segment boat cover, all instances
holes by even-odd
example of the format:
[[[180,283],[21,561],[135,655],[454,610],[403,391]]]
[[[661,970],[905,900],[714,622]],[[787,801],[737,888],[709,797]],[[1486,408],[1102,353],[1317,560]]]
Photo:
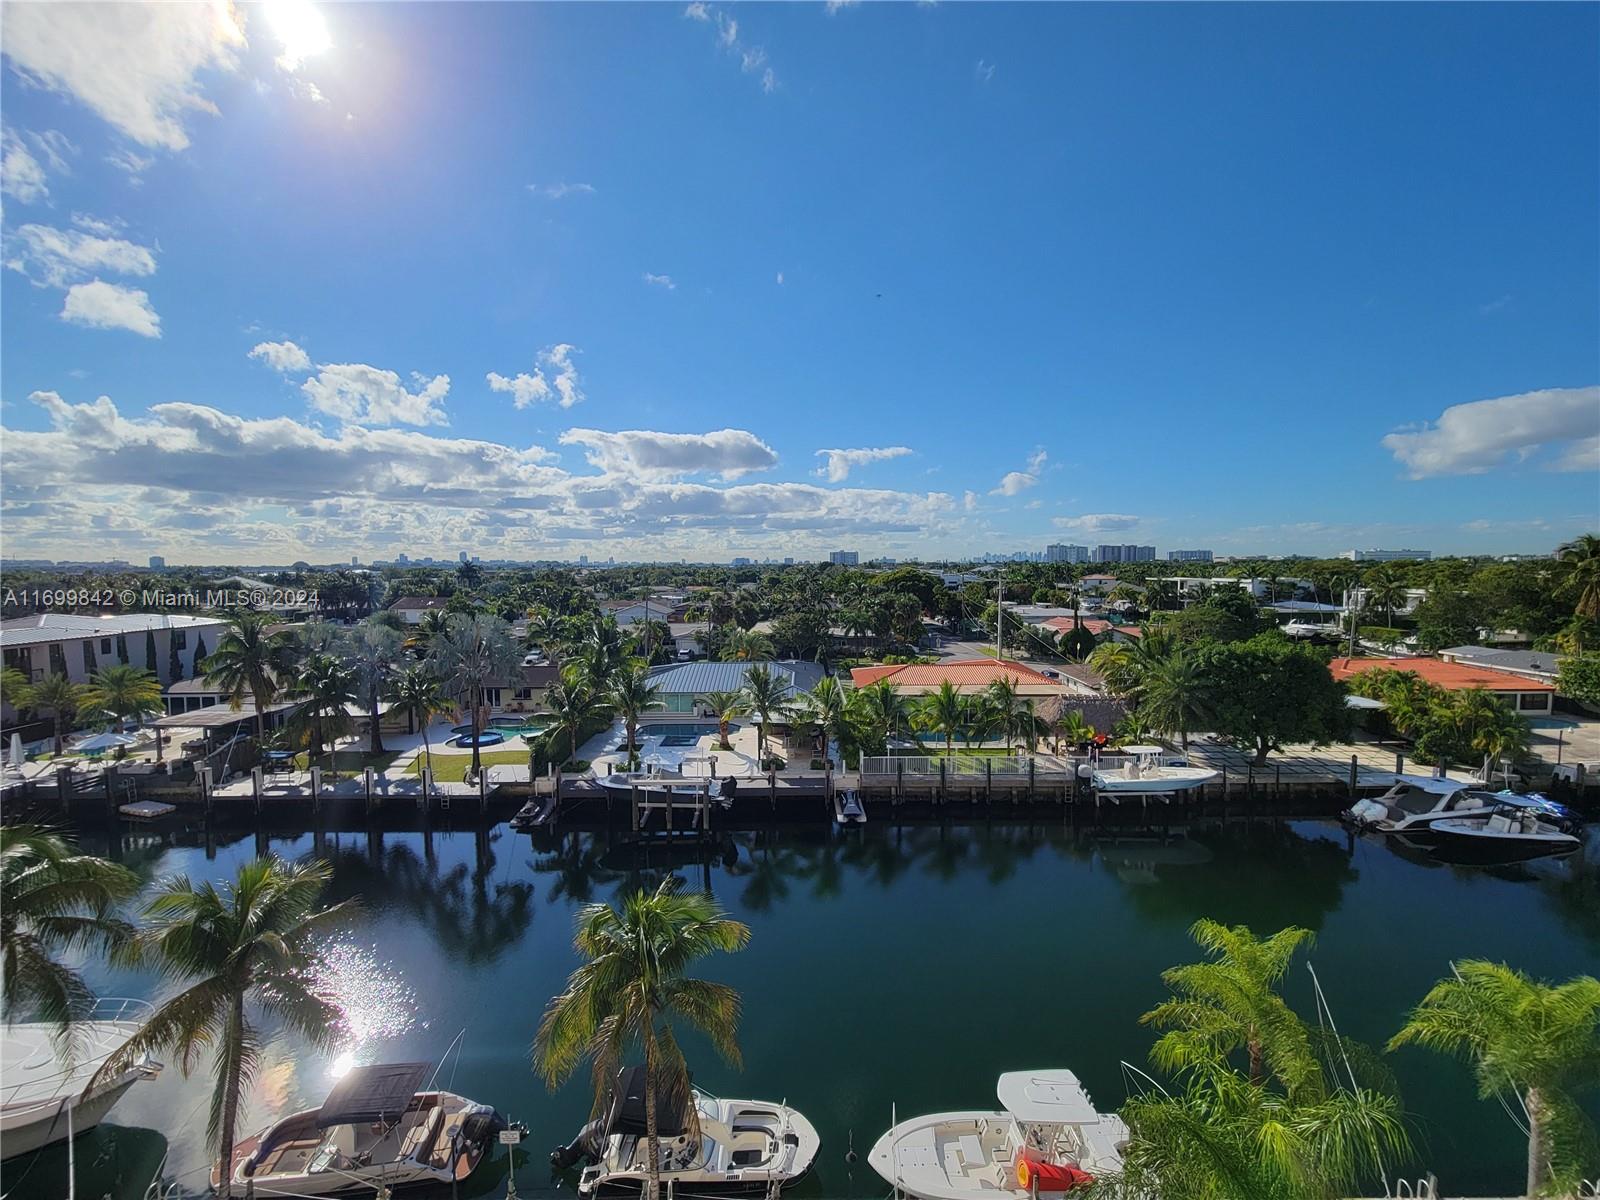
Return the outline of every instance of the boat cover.
[[[356,1067],[350,1070],[329,1093],[317,1115],[317,1128],[327,1128],[334,1125],[390,1122],[398,1120],[410,1105],[420,1084],[431,1068],[429,1063],[410,1062]]]
[[[646,1072],[644,1066],[633,1066],[619,1070],[614,1087],[606,1124],[607,1133],[643,1135],[647,1134],[646,1105]],[[658,1135],[665,1137],[675,1137],[688,1131],[687,1113],[682,1107],[674,1105],[669,1094],[658,1086],[656,1101]]]
[[[997,1088],[998,1098],[1003,1108],[1023,1124],[1059,1124],[1096,1125],[1101,1119],[1077,1077],[1068,1069],[1009,1072],[1000,1076]]]

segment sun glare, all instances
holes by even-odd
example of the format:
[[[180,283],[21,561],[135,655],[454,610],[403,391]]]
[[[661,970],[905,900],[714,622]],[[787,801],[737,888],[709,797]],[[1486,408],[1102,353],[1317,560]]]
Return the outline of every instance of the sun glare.
[[[322,12],[306,0],[270,0],[264,6],[267,22],[284,49],[277,63],[286,70],[296,70],[304,59],[324,52],[331,48],[332,43]]]

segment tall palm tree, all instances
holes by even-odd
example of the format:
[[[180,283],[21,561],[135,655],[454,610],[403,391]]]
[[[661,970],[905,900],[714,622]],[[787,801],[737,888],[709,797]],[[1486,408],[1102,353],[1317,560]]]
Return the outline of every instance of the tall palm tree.
[[[294,642],[286,632],[270,632],[270,619],[263,613],[243,609],[228,616],[228,625],[215,650],[196,666],[196,671],[228,694],[231,707],[239,711],[247,694],[255,704],[255,731],[258,744],[265,736],[265,714],[282,690],[292,671],[295,654]]]
[[[118,905],[138,892],[138,878],[122,866],[79,853],[57,833],[34,825],[0,825],[0,990],[8,1021],[26,1013],[56,1026],[63,1045],[70,1047],[71,1022],[85,1010],[92,996],[77,969],[57,960],[59,953],[74,958],[88,950],[112,951],[132,937],[134,928],[117,915]]]
[[[777,676],[763,663],[757,663],[746,671],[743,691],[747,707],[756,717],[758,725],[758,768],[767,762],[767,732],[774,718],[785,715],[789,707],[789,684]]]
[[[716,952],[733,953],[746,946],[751,932],[745,924],[728,918],[708,894],[682,894],[678,878],[668,875],[652,894],[640,890],[624,899],[620,910],[609,904],[590,904],[577,912],[574,945],[583,962],[570,976],[566,989],[548,1004],[533,1044],[534,1068],[552,1089],[571,1076],[587,1058],[594,1078],[596,1115],[631,1046],[639,1046],[644,1057],[650,1200],[659,1196],[660,1141],[657,1096],[663,1096],[694,1121],[688,1069],[671,1024],[676,1018],[702,1031],[725,1060],[736,1066],[741,1062],[736,1033],[741,999],[730,986],[687,977],[693,962]]]
[[[1154,665],[1143,680],[1139,712],[1161,733],[1179,735],[1183,749],[1188,750],[1190,732],[1197,729],[1210,713],[1210,688],[1197,660],[1190,655],[1178,652]]]
[[[360,701],[367,710],[369,725],[369,753],[376,755],[384,753],[380,724],[380,703],[393,677],[399,669],[403,650],[403,638],[393,629],[369,619],[352,629],[346,648],[347,660],[354,669]]]
[[[31,691],[27,676],[17,668],[6,666],[0,669],[0,700],[6,705],[19,712],[30,707]]]
[[[953,754],[953,738],[970,721],[971,705],[950,680],[944,679],[936,691],[925,694],[916,702],[914,718],[924,728],[942,735],[945,743],[946,756]]]
[[[717,718],[719,729],[719,749],[725,751],[732,749],[729,740],[730,724],[747,714],[749,710],[743,691],[714,691],[697,697],[698,702],[708,707]]]
[[[64,736],[72,729],[79,703],[79,692],[77,686],[71,683],[65,674],[50,674],[40,681],[30,686],[27,693],[29,706],[36,711],[50,714],[53,724],[54,754],[59,757],[64,751]]]
[[[508,624],[497,617],[451,614],[443,632],[434,639],[429,655],[429,664],[451,692],[460,698],[466,709],[473,736],[471,770],[474,776],[481,774],[480,737],[483,727],[485,689],[492,685],[505,683],[516,677],[522,661],[521,650],[510,636]]]
[[[1311,930],[1290,926],[1262,940],[1243,924],[1230,927],[1202,918],[1189,929],[1194,940],[1210,957],[1209,961],[1170,968],[1161,976],[1174,995],[1141,1017],[1141,1023],[1167,1030],[1151,1049],[1152,1060],[1166,1070],[1177,1070],[1212,1057],[1225,1059],[1241,1048],[1247,1056],[1249,1083],[1259,1086],[1269,1072],[1292,1094],[1309,1081],[1317,1065],[1305,1027],[1276,990],[1298,950],[1315,940]]]
[[[609,707],[603,698],[591,687],[584,671],[578,665],[570,665],[563,669],[561,677],[546,690],[546,704],[554,720],[552,732],[567,734],[569,741],[569,759],[576,759],[579,733],[592,722],[609,714]]]
[[[333,654],[318,651],[309,655],[300,663],[290,686],[290,694],[301,703],[292,720],[308,734],[308,763],[313,763],[324,747],[328,746],[330,773],[337,777],[336,743],[339,737],[348,733],[352,723],[347,709],[358,702],[357,682],[354,670]]]
[[[429,609],[424,611],[415,625],[410,626],[405,642],[406,648],[423,658],[429,653],[436,638],[445,631],[450,615],[445,609]]]
[[[586,670],[589,686],[597,692],[605,692],[609,687],[612,679],[623,663],[625,655],[620,631],[614,620],[597,616],[589,627],[583,640],[577,648],[577,655]]]
[[[726,635],[719,649],[718,656],[721,661],[756,662],[770,660],[774,655],[775,651],[771,640],[764,635],[741,629],[735,629]]]
[[[856,692],[868,721],[875,731],[875,737],[886,744],[890,738],[898,737],[911,726],[911,713],[905,697],[885,679],[881,679]]]
[[[431,771],[432,767],[429,728],[435,715],[448,711],[450,703],[437,676],[427,666],[415,665],[398,672],[389,682],[387,694],[395,710],[405,716],[420,729],[423,735],[427,768]]]
[[[216,1047],[216,1080],[207,1135],[217,1140],[224,1196],[230,1196],[236,1126],[242,1086],[252,1080],[261,1060],[262,1034],[246,1009],[257,1007],[318,1047],[328,1046],[342,1029],[343,1013],[317,990],[312,971],[318,937],[344,912],[349,902],[321,910],[316,906],[332,872],[327,863],[288,864],[272,857],[242,865],[234,881],[219,891],[210,881],[197,886],[181,875],[164,881],[144,909],[145,923],[132,943],[134,958],[154,964],[169,981],[187,986],[160,1006],[135,1035],[101,1067],[101,1075],[114,1073],[147,1052],[175,1051],[181,1071],[188,1076],[204,1048]]]
[[[798,698],[797,711],[804,719],[817,727],[822,745],[821,757],[828,759],[828,742],[830,737],[838,747],[842,768],[847,749],[854,744],[856,731],[852,718],[861,715],[859,706],[852,712],[848,694],[835,677],[825,676],[807,693]]]
[[[1583,1166],[1583,1151],[1593,1145],[1594,1132],[1576,1096],[1600,1083],[1600,979],[1579,975],[1558,986],[1538,981],[1503,964],[1470,960],[1452,964],[1453,977],[1439,981],[1412,1011],[1405,1026],[1390,1040],[1390,1050],[1412,1043],[1466,1059],[1473,1064],[1481,1099],[1512,1092],[1519,1098],[1528,1120],[1526,1195],[1572,1194]]]
[[[121,664],[111,664],[98,669],[79,690],[79,711],[94,711],[106,713],[119,723],[126,720],[140,720],[149,715],[162,712],[162,689],[159,680],[147,670]]]
[[[624,663],[614,675],[606,697],[607,704],[624,722],[630,767],[637,755],[637,729],[641,716],[648,711],[664,707],[659,686],[652,683],[650,668],[635,658]]]
[[[1396,576],[1386,571],[1379,571],[1369,574],[1365,582],[1366,604],[1372,607],[1381,607],[1385,612],[1387,627],[1393,627],[1394,613],[1396,609],[1404,605],[1406,598],[1406,589]]]
[[[1585,534],[1559,547],[1558,554],[1561,561],[1569,565],[1570,569],[1565,580],[1558,588],[1558,594],[1574,598],[1574,614],[1592,620],[1600,620],[1600,535]]]
[[[1000,733],[1004,740],[1007,752],[1011,752],[1013,739],[1019,730],[1023,713],[1023,702],[1012,677],[1003,675],[989,683],[984,690],[979,702],[983,723],[991,729]]]

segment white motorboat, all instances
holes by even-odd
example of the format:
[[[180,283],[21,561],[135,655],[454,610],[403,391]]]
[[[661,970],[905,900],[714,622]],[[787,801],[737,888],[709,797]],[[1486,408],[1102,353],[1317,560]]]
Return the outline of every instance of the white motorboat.
[[[1098,1112],[1080,1081],[1070,1070],[1057,1069],[1009,1072],[999,1077],[997,1092],[1002,1111],[942,1112],[901,1122],[884,1134],[869,1151],[869,1164],[900,1194],[923,1200],[962,1200],[997,1192],[1023,1196],[1065,1192],[1101,1176],[1119,1174],[1130,1131],[1119,1117]]]
[[[1453,817],[1433,822],[1432,828],[1441,856],[1500,863],[1570,853],[1581,847],[1581,837],[1531,808],[1501,802],[1485,813]]]
[[[1344,812],[1344,817],[1362,829],[1386,835],[1402,835],[1419,844],[1432,844],[1432,824],[1440,820],[1488,808],[1484,793],[1474,791],[1468,781],[1404,774],[1395,776],[1393,785],[1381,795],[1359,801]]]
[[[835,822],[841,826],[849,824],[864,824],[866,820],[866,813],[858,792],[852,790],[842,789],[835,792],[833,800]]]
[[[145,1001],[127,999],[102,999],[74,1028],[68,1056],[55,1036],[57,1027],[47,1023],[21,1022],[0,1027],[0,1061],[5,1065],[0,1089],[0,1158],[11,1158],[75,1136],[95,1127],[137,1081],[154,1078],[162,1067],[147,1055],[121,1072],[89,1085],[99,1068],[137,1032],[154,1008]]]
[[[667,1095],[657,1094],[657,1123],[661,1158],[658,1172],[664,1195],[774,1195],[809,1172],[820,1149],[820,1137],[811,1122],[788,1104],[756,1100],[718,1098],[697,1088],[692,1090],[692,1110],[675,1110]],[[649,1141],[647,1134],[644,1067],[631,1067],[619,1071],[603,1116],[583,1129],[572,1143],[551,1153],[552,1164],[561,1170],[587,1159],[576,1188],[580,1196],[643,1194],[648,1183]]]
[[[1144,796],[1165,796],[1201,787],[1218,777],[1219,772],[1206,768],[1188,766],[1186,759],[1176,764],[1163,764],[1162,758],[1166,751],[1160,746],[1138,745],[1125,747],[1123,751],[1128,757],[1124,765],[1115,769],[1092,768],[1090,778],[1095,790],[1113,800],[1123,797]]]
[[[232,1178],[236,1194],[325,1196],[348,1192],[384,1195],[394,1187],[415,1184],[449,1185],[466,1180],[490,1152],[505,1122],[493,1108],[443,1090],[416,1090],[433,1068],[429,1063],[396,1063],[352,1068],[332,1089],[320,1107],[294,1113],[235,1146]],[[212,1171],[213,1186],[220,1182],[216,1165]]]

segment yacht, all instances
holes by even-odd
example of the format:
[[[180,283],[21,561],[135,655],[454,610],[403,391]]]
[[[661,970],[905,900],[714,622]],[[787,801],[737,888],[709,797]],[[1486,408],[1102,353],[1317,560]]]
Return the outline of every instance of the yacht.
[[[899,1194],[921,1200],[965,1200],[978,1195],[999,1192],[1022,1196],[1065,1192],[1101,1176],[1119,1174],[1130,1131],[1119,1117],[1098,1112],[1077,1076],[1067,1069],[1008,1072],[1000,1076],[997,1088],[1000,1111],[944,1112],[916,1118],[897,1124],[880,1138],[869,1153],[869,1163]]]
[[[106,1059],[126,1043],[154,1010],[146,1001],[127,999],[101,999],[82,1021],[75,1022],[70,1042],[60,1042],[55,1024],[21,1022],[0,1027],[0,1062],[4,1062],[4,1078],[0,1088],[0,1158],[10,1158],[68,1139],[95,1127],[134,1083],[153,1078],[162,1067],[147,1055],[115,1075],[90,1083]]]
[[[659,1177],[666,1195],[771,1196],[805,1176],[821,1148],[819,1135],[809,1120],[787,1104],[756,1100],[720,1099],[695,1087],[688,1108],[678,1109],[658,1091],[656,1110],[661,1157]],[[584,1128],[572,1143],[551,1153],[552,1165],[562,1170],[584,1161],[577,1187],[579,1196],[640,1195],[647,1189],[649,1142],[646,1132],[645,1068],[636,1066],[620,1070],[608,1098],[604,1115]]]
[[[1165,796],[1202,787],[1218,777],[1219,772],[1206,768],[1189,766],[1185,759],[1163,765],[1164,747],[1150,745],[1126,746],[1121,752],[1127,756],[1126,764],[1116,769],[1091,768],[1090,778],[1096,792],[1114,801],[1123,797]]]
[[[1359,801],[1342,815],[1363,830],[1402,837],[1416,846],[1433,846],[1440,840],[1436,826],[1442,821],[1464,819],[1484,820],[1496,808],[1530,813],[1564,833],[1576,833],[1580,821],[1570,809],[1535,792],[1523,795],[1508,791],[1490,792],[1465,781],[1418,776],[1397,775],[1393,786],[1380,797]]]
[[[1581,846],[1581,838],[1533,808],[1509,803],[1497,803],[1486,812],[1453,817],[1434,822],[1432,828],[1440,854],[1500,863],[1571,853]]]
[[[417,1089],[433,1069],[432,1064],[411,1062],[351,1068],[332,1089],[320,1107],[296,1112],[234,1146],[232,1181],[237,1194],[321,1196],[352,1192],[366,1196],[385,1195],[394,1187],[416,1184],[449,1186],[466,1180],[490,1152],[506,1123],[493,1108],[447,1091]],[[218,1165],[212,1168],[213,1187],[220,1183]]]

